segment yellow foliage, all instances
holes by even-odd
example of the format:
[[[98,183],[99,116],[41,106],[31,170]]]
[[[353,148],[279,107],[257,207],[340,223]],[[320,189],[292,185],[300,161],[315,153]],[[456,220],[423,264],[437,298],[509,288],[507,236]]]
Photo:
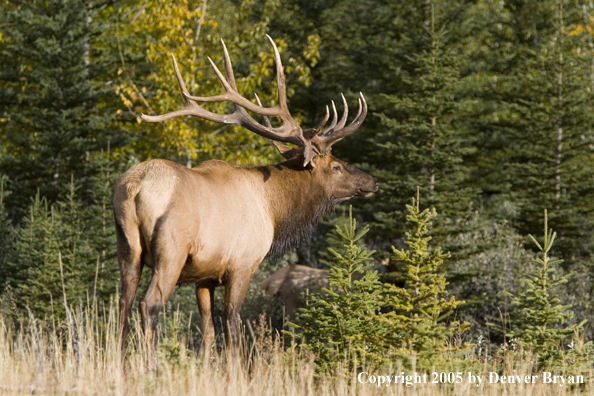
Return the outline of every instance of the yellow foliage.
[[[133,104],[124,94],[120,94],[120,97],[124,105],[129,108],[133,106]]]
[[[577,26],[573,26],[573,28],[569,31],[569,35],[572,36],[578,35],[584,32],[585,30],[583,26],[581,25],[575,25]]]

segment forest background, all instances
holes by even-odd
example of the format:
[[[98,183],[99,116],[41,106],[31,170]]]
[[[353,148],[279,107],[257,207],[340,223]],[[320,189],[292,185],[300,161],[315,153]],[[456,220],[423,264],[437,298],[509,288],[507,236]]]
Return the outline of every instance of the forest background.
[[[498,344],[503,339],[487,327],[512,309],[509,295],[519,291],[521,275],[534,272],[535,247],[526,236],[542,234],[544,209],[558,237],[550,253],[564,260],[557,270],[571,278],[554,289],[563,310],[575,313],[564,317],[566,326],[594,317],[594,40],[594,4],[588,1],[428,0],[395,1],[365,0],[279,0],[213,1],[99,0],[91,1],[47,0],[2,0],[0,19],[0,299],[4,314],[14,315],[28,307],[35,316],[64,315],[64,306],[52,302],[64,292],[72,303],[93,294],[106,303],[117,293],[119,278],[111,202],[115,180],[126,169],[150,158],[164,158],[190,166],[215,157],[237,165],[274,163],[281,160],[270,142],[236,127],[189,118],[158,124],[141,122],[140,114],[160,114],[182,106],[169,55],[175,54],[190,92],[204,96],[219,94],[222,89],[206,57],[222,65],[221,39],[225,40],[233,62],[240,92],[250,98],[256,91],[266,106],[276,99],[273,55],[264,35],[272,36],[280,49],[287,77],[290,110],[306,126],[317,124],[332,99],[341,107],[340,93],[352,104],[361,90],[371,109],[361,130],[335,146],[333,154],[378,178],[381,188],[371,199],[352,199],[354,215],[371,227],[363,242],[373,250],[381,281],[398,285],[402,280],[390,246],[404,247],[407,209],[419,186],[422,207],[435,207],[439,216],[433,219],[432,240],[452,255],[444,263],[449,293],[465,303],[457,306],[456,317],[473,323],[469,337],[483,336]],[[333,243],[329,232],[336,221],[331,217],[319,227],[317,235],[282,259],[263,263],[255,276],[242,316],[253,319],[265,310],[271,318],[279,318],[278,307],[258,292],[258,282],[285,264],[296,263],[322,268],[326,265],[320,252]],[[192,288],[178,288],[167,309],[181,306],[186,315],[195,310]],[[229,111],[229,104],[208,104],[217,112]],[[593,335],[589,326],[586,339]]]

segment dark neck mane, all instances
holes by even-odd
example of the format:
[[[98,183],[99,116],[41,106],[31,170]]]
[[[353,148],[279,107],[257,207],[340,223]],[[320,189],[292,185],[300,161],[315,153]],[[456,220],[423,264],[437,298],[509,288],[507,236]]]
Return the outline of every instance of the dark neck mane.
[[[315,231],[320,218],[334,208],[333,202],[327,197],[322,187],[315,182],[309,170],[300,169],[289,161],[279,165],[264,167],[263,171],[268,173],[269,177],[264,183],[268,192],[268,196],[272,213],[275,220],[275,229],[274,238],[271,248],[266,257],[269,258],[281,256],[305,239],[311,237]]]

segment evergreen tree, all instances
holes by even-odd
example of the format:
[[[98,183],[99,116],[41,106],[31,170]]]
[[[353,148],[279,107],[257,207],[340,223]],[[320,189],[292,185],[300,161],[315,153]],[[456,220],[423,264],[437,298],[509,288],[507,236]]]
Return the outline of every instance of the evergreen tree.
[[[592,111],[594,100],[589,73],[591,56],[584,55],[584,35],[572,35],[571,30],[582,23],[582,8],[573,2],[557,1],[551,6],[554,10],[552,31],[537,53],[534,77],[530,82],[532,96],[536,99],[530,102],[521,110],[526,121],[525,132],[511,137],[522,144],[512,160],[512,189],[524,189],[525,193],[519,199],[523,207],[521,225],[526,232],[535,232],[543,206],[553,207],[560,237],[557,250],[572,261],[591,252],[591,238],[582,236],[586,230],[591,230],[594,224],[589,218],[594,211],[591,169],[594,165],[591,146],[594,141],[591,127],[594,122]]]
[[[50,206],[45,198],[41,198],[38,193],[31,205],[29,215],[23,219],[21,228],[17,231],[14,252],[8,261],[7,282],[13,291],[16,304],[21,308],[29,307],[34,314],[39,317],[49,313],[62,316],[65,311],[63,306],[64,292],[69,303],[73,304],[85,299],[90,286],[88,281],[90,273],[94,273],[97,263],[97,256],[87,237],[87,228],[83,221],[84,219],[81,203],[77,198],[75,184],[70,182],[68,195],[57,203]]]
[[[419,186],[429,205],[437,208],[445,220],[458,216],[464,216],[468,211],[478,191],[467,184],[471,169],[463,159],[473,152],[473,139],[463,122],[469,111],[469,100],[462,96],[461,48],[452,42],[447,31],[448,6],[443,0],[429,3],[429,15],[425,17],[427,25],[424,36],[419,37],[418,49],[406,59],[408,73],[401,73],[400,79],[404,87],[404,93],[381,95],[384,111],[379,114],[383,128],[372,137],[371,141],[375,146],[373,160],[374,174],[380,181],[382,186],[374,203],[374,215],[384,238],[392,239],[400,236],[403,232],[405,202]],[[412,20],[411,23],[422,24],[422,20]],[[436,228],[435,232],[447,232]]]
[[[584,26],[583,6],[577,1],[549,0],[540,2],[522,1],[504,2],[497,13],[500,29],[493,29],[491,36],[482,38],[485,42],[493,42],[493,53],[483,60],[485,79],[479,97],[484,114],[476,120],[476,130],[480,131],[478,156],[470,159],[477,164],[476,181],[490,195],[513,202],[516,206],[515,224],[523,234],[534,233],[539,229],[540,214],[544,207],[555,207],[554,218],[559,234],[557,249],[567,260],[569,265],[591,254],[590,231],[594,225],[590,220],[594,207],[591,170],[593,160],[591,147],[594,137],[591,130],[594,115],[592,111],[593,99],[591,68],[593,54],[588,49],[588,35]]]
[[[322,294],[306,294],[306,307],[301,309],[297,324],[290,324],[303,332],[297,336],[303,341],[303,346],[315,354],[318,367],[324,371],[332,372],[341,363],[346,369],[355,361],[359,364],[374,366],[384,363],[380,352],[384,349],[382,339],[384,331],[379,317],[381,285],[379,281],[377,271],[372,271],[369,262],[373,253],[365,248],[357,246],[357,242],[369,231],[368,225],[357,232],[356,220],[352,218],[352,210],[349,210],[348,223],[336,227],[336,232],[340,237],[342,245],[339,249],[328,248],[333,258],[326,263],[330,266],[328,277],[328,288],[324,288]],[[358,281],[352,277],[358,274],[365,274]]]
[[[457,333],[465,331],[471,326],[467,323],[460,324],[460,322],[446,320],[463,301],[457,301],[454,296],[448,297],[447,286],[443,265],[444,260],[449,257],[449,253],[443,253],[440,247],[429,249],[429,235],[431,222],[436,215],[435,209],[420,211],[418,205],[407,205],[407,220],[413,229],[406,233],[408,250],[393,248],[394,254],[393,259],[397,262],[404,287],[398,287],[393,284],[384,284],[384,306],[390,310],[382,316],[390,328],[386,336],[386,342],[396,349],[398,355],[405,360],[405,364],[410,365],[410,360],[415,353],[421,367],[430,368],[435,362],[436,357],[443,354],[443,347],[449,344],[449,351],[456,350],[456,346],[451,344],[451,337]]]
[[[373,95],[382,92],[392,92],[398,89],[400,80],[393,78],[392,68],[406,57],[402,42],[402,33],[409,28],[403,16],[407,16],[411,13],[423,13],[423,7],[418,7],[419,2],[398,2],[381,0],[337,1],[320,0],[306,2],[299,0],[283,0],[270,23],[271,35],[287,38],[289,52],[293,48],[310,48],[311,69],[311,85],[299,88],[291,103],[307,114],[307,119],[312,122],[323,117],[326,105],[332,100],[336,101],[340,99],[340,92],[344,93],[349,103],[355,103],[359,91],[363,92],[370,106],[373,106]],[[362,129],[349,138],[351,143],[361,134],[377,123],[374,117],[368,117]],[[336,145],[332,150],[341,152],[348,149],[346,141]],[[362,150],[354,150],[356,160],[361,161]],[[316,42],[316,46],[308,45]]]
[[[109,301],[109,297],[115,292],[120,280],[119,267],[117,260],[117,253],[115,229],[113,225],[113,193],[118,174],[114,172],[115,164],[108,147],[107,153],[101,152],[101,155],[93,160],[93,166],[99,169],[97,173],[90,178],[89,192],[91,204],[84,208],[81,214],[85,231],[84,236],[87,244],[91,246],[97,259],[96,267],[89,264],[85,270],[85,280],[90,289],[93,285],[93,292],[101,301]]]
[[[105,106],[114,93],[108,85],[99,83],[98,78],[107,69],[105,47],[96,45],[94,39],[103,28],[99,12],[106,5],[105,1],[84,2],[69,0],[35,0],[9,4],[4,12],[0,43],[0,99],[4,104],[0,111],[0,143],[4,150],[0,163],[0,170],[8,175],[13,193],[7,200],[7,207],[19,217],[25,214],[28,200],[37,190],[51,202],[67,192],[68,181],[73,173],[77,181],[88,174],[88,156],[106,145],[110,132],[110,110]]]
[[[472,149],[472,136],[463,124],[468,108],[461,92],[465,55],[468,49],[461,44],[471,32],[466,30],[470,14],[467,10],[474,7],[475,2],[461,1],[323,1],[308,2],[285,0],[281,8],[283,12],[271,22],[271,31],[289,37],[290,42],[303,44],[309,40],[319,40],[320,59],[311,70],[312,85],[297,91],[292,103],[306,111],[310,119],[321,118],[326,104],[345,94],[350,104],[361,90],[367,98],[370,114],[358,132],[334,147],[336,155],[374,174],[383,186],[372,200],[353,204],[366,216],[365,220],[374,224],[372,231],[380,243],[387,245],[402,235],[403,211],[408,198],[418,184],[429,190],[431,175],[427,162],[434,166],[435,201],[448,218],[450,206],[453,216],[466,208],[477,192],[459,185],[466,180],[471,167],[460,162]],[[428,157],[431,134],[431,128],[437,136],[434,158],[419,158],[422,152]],[[422,109],[419,98],[424,105],[435,92],[435,99],[431,111]],[[442,157],[447,157],[447,167],[440,175]],[[425,119],[415,132],[415,123],[420,117]],[[436,62],[437,70],[429,64],[431,55]],[[408,128],[407,136],[401,138],[402,128]],[[409,167],[404,163],[412,158],[414,163]],[[433,9],[435,25],[431,26]],[[454,183],[457,187],[456,192],[451,191]],[[430,125],[434,116],[436,126]],[[440,30],[447,25],[450,31]],[[385,117],[377,117],[378,113],[384,113]],[[415,148],[415,138],[420,141]]]
[[[576,273],[568,273],[561,276],[557,275],[557,266],[564,260],[552,259],[549,255],[557,234],[547,227],[547,213],[545,209],[544,226],[544,236],[542,246],[531,234],[530,237],[540,252],[542,256],[535,260],[536,266],[535,273],[525,274],[520,280],[520,286],[515,294],[507,293],[512,297],[511,304],[513,310],[510,315],[509,323],[511,327],[508,331],[502,326],[494,326],[500,331],[504,331],[508,339],[513,339],[532,349],[537,356],[540,368],[562,363],[564,344],[564,340],[583,330],[586,320],[570,326],[562,327],[572,321],[573,315],[571,304],[563,305],[555,290],[560,285],[566,283]],[[590,345],[586,345],[586,349],[590,348]]]
[[[42,315],[53,309],[55,314],[63,312],[62,304],[63,300],[62,279],[69,302],[73,304],[86,299],[95,297],[100,301],[108,302],[119,284],[119,269],[117,261],[116,242],[112,207],[113,189],[117,175],[112,172],[113,165],[109,152],[93,160],[93,165],[101,170],[90,179],[89,193],[91,204],[84,205],[81,199],[80,189],[72,179],[68,186],[68,194],[59,198],[58,202],[51,204],[38,194],[33,200],[29,214],[23,218],[21,226],[14,234],[14,246],[9,246],[0,270],[5,274],[4,280],[9,285],[16,302],[21,308],[27,306],[35,313]]]
[[[582,296],[591,294],[592,227],[592,161],[592,70],[591,21],[587,13],[591,6],[577,1],[518,1],[483,2],[481,8],[475,8],[476,17],[469,46],[475,50],[469,52],[468,73],[473,75],[474,84],[467,88],[476,101],[476,115],[469,124],[476,133],[476,152],[467,159],[474,168],[471,183],[482,190],[487,215],[510,222],[521,235],[534,234],[540,231],[540,217],[544,207],[554,208],[551,220],[557,224],[558,237],[555,248],[556,254],[565,258],[563,265],[566,270],[578,270],[583,276],[577,277],[568,291],[569,295]],[[575,303],[581,317],[591,316],[589,298],[578,298]]]

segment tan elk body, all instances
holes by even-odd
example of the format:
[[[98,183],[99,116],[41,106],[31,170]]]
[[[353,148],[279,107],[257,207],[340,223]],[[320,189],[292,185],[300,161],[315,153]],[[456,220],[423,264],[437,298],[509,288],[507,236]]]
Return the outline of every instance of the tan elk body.
[[[278,52],[271,39],[275,52],[280,103],[274,108],[263,108],[238,95],[228,54],[224,47],[226,77],[213,64],[226,90],[225,94],[208,98],[193,97],[188,93],[174,59],[175,71],[187,104],[185,109],[159,116],[142,116],[147,121],[163,121],[180,115],[193,115],[214,121],[239,124],[254,132],[273,140],[287,161],[280,164],[256,167],[232,166],[223,161],[211,160],[191,169],[170,161],[152,160],[140,164],[123,173],[116,186],[114,201],[118,257],[121,272],[122,294],[120,301],[120,334],[123,361],[129,316],[143,266],[152,268],[152,278],[140,305],[148,352],[152,357],[154,332],[159,311],[177,283],[195,283],[198,304],[202,319],[205,359],[209,358],[215,328],[211,317],[214,287],[225,285],[225,305],[226,337],[229,355],[233,356],[238,339],[239,312],[247,291],[251,276],[265,257],[281,254],[313,231],[319,219],[337,204],[356,195],[369,196],[378,189],[372,177],[329,154],[331,145],[357,129],[366,117],[366,103],[360,99],[359,112],[352,123],[346,126],[347,106],[341,120],[337,121],[336,110],[331,124],[324,132],[320,133],[329,115],[315,128],[303,131],[292,118],[287,108],[283,73]],[[195,102],[232,101],[236,109],[233,114],[219,115],[207,111]],[[284,125],[277,128],[272,127],[266,116],[280,117]],[[244,109],[259,113],[265,117],[260,125]],[[275,141],[294,143],[302,148],[296,150]]]

